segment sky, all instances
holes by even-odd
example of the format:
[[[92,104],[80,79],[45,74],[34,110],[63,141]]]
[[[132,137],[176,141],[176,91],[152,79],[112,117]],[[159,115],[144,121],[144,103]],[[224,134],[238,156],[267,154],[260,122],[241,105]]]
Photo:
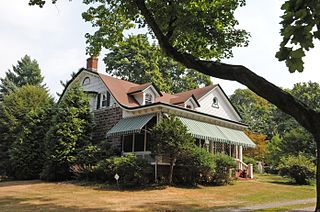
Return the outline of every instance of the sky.
[[[89,23],[85,23],[81,17],[81,13],[86,10],[86,6],[79,1],[75,0],[71,1],[60,1],[55,5],[47,4],[43,8],[27,6],[28,0],[13,0],[9,1],[1,1],[0,6],[0,78],[4,77],[6,71],[16,64],[26,54],[37,60],[45,78],[45,82],[52,95],[56,97],[56,92],[61,93],[63,88],[60,83],[60,79],[64,81],[70,78],[71,72],[76,72],[81,68],[86,66],[86,61],[87,57],[85,49],[86,45],[84,37],[85,33],[93,31]],[[311,81],[320,83],[319,61],[320,49],[320,43],[316,42],[316,48],[307,53],[305,59],[305,69],[303,73],[290,74],[284,62],[279,62],[274,56],[278,48],[281,41],[280,33],[280,16],[282,13],[280,7],[283,1],[275,0],[247,0],[247,5],[241,8],[236,11],[236,16],[240,23],[239,27],[248,31],[251,35],[249,46],[244,48],[238,48],[234,49],[234,58],[222,61],[228,63],[244,65],[259,75],[265,78],[278,86],[285,88],[291,88],[295,83]],[[228,95],[231,95],[236,88],[246,88],[239,83],[212,78],[213,83],[219,83]],[[104,73],[103,54],[99,56],[99,72]]]

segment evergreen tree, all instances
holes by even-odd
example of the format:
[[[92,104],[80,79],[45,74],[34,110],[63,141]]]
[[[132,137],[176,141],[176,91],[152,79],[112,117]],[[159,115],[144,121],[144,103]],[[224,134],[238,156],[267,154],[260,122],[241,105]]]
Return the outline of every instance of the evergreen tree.
[[[89,106],[89,100],[86,94],[77,85],[68,90],[68,92],[63,96],[58,105],[52,120],[51,127],[47,134],[46,141],[46,158],[44,168],[41,175],[42,180],[57,181],[70,179],[71,175],[70,167],[76,162],[78,153],[91,143],[90,141],[93,124]]]
[[[47,130],[45,122],[48,118],[44,111],[49,110],[53,103],[53,99],[48,94],[47,90],[41,87],[26,85],[5,96],[2,103],[0,105],[0,134],[1,138],[0,147],[0,174],[5,175],[10,175],[22,179],[27,179],[36,178],[39,174],[39,170],[43,163],[42,152],[43,139]]]
[[[40,86],[43,82],[43,76],[41,75],[41,71],[39,66],[36,60],[32,60],[28,55],[25,55],[18,63],[16,66],[12,66],[12,70],[8,70],[4,78],[0,79],[0,99],[3,99],[3,96],[7,94],[24,85],[33,85]]]
[[[184,153],[186,149],[188,149],[194,145],[194,139],[188,131],[185,125],[178,119],[175,116],[171,115],[168,117],[163,117],[159,123],[151,130],[152,138],[151,146],[152,152],[155,156],[162,155],[169,157],[170,163],[170,170],[168,178],[169,184],[172,184],[173,171],[175,163],[180,156]]]

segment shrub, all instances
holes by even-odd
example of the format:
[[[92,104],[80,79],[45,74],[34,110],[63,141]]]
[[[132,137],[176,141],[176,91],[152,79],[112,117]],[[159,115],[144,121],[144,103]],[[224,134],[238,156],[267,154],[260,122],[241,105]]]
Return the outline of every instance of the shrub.
[[[204,149],[200,147],[194,146],[194,147],[187,149],[177,162],[177,169],[175,175],[175,183],[179,183],[187,185],[194,185],[197,183],[206,183],[210,182],[214,173],[215,167],[215,163],[213,154],[209,153]]]
[[[236,167],[236,163],[234,159],[227,155],[223,154],[217,154],[215,155],[214,156],[214,160],[216,165],[212,181],[213,184],[217,185],[221,185],[228,184],[232,181],[232,177],[230,175],[230,169],[235,169]]]
[[[256,160],[252,158],[248,157],[243,157],[243,162],[247,164],[252,164],[253,166],[253,172],[256,173],[258,172],[258,168]]]
[[[126,187],[133,187],[140,186],[148,184],[152,174],[151,166],[149,164],[145,159],[137,157],[133,154],[129,154],[125,156],[116,156],[109,159],[104,160],[99,163],[96,171],[97,173],[102,170],[104,171],[105,179],[111,183],[115,183],[116,181],[114,178],[115,174],[118,174],[120,176],[119,180],[119,184]],[[101,179],[104,178],[102,175]]]
[[[301,154],[297,155],[299,156],[295,156],[291,155],[286,157],[282,157],[280,160],[280,163],[278,167],[279,171],[280,176],[286,176],[292,179],[298,184],[302,185],[303,184],[309,184],[311,179],[315,178],[315,165],[311,159]]]

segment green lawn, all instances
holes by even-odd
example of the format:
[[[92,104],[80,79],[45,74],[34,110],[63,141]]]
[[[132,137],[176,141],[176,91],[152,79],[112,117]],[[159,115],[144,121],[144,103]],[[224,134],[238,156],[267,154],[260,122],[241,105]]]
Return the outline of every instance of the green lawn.
[[[0,182],[0,205],[1,211],[108,211],[205,211],[219,208],[230,207],[239,207],[271,202],[311,198],[315,197],[315,186],[300,186],[288,184],[288,181],[278,176],[264,175],[258,175],[256,180],[250,181],[237,181],[232,185],[216,187],[183,188],[175,187],[167,187],[151,188],[139,190],[124,190],[110,189],[97,185],[86,186],[72,183],[50,183],[38,181],[22,181]]]

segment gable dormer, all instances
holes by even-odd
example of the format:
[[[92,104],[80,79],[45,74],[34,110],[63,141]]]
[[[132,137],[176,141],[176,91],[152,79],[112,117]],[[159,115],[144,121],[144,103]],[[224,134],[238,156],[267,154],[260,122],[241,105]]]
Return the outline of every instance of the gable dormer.
[[[171,99],[170,103],[192,110],[193,110],[198,107],[200,107],[200,105],[199,103],[193,94],[189,94],[187,95],[181,95]]]
[[[163,95],[162,94],[152,83],[147,83],[145,84],[144,84],[136,86],[130,88],[128,93],[126,94],[133,96],[135,100],[140,104],[138,105],[146,105],[154,103],[156,99],[157,98]]]

